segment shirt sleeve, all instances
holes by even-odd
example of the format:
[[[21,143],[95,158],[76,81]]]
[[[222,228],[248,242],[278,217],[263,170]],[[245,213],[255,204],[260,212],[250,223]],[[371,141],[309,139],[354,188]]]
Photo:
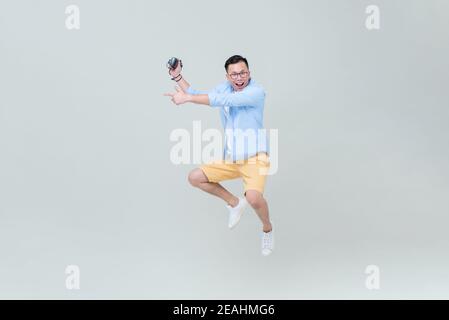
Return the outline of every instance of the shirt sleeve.
[[[250,87],[241,91],[233,93],[221,93],[214,91],[208,93],[209,101],[210,106],[215,107],[222,107],[226,106],[231,107],[242,107],[246,106],[255,107],[259,106],[263,101],[265,97],[265,93],[263,89],[258,87]]]
[[[215,88],[208,90],[197,90],[193,88],[190,86],[186,89],[186,93],[193,95],[206,94],[213,93],[211,92],[217,93],[222,92],[223,89],[225,85],[225,83],[219,83]]]

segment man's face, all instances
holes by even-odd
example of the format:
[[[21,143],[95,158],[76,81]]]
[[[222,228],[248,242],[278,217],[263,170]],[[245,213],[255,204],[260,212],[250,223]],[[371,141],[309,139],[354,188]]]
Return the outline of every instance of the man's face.
[[[249,83],[250,75],[250,74],[249,70],[244,61],[240,61],[240,62],[234,64],[230,64],[228,67],[226,76],[228,80],[232,85],[233,89],[236,91],[240,91],[244,89],[247,85]]]

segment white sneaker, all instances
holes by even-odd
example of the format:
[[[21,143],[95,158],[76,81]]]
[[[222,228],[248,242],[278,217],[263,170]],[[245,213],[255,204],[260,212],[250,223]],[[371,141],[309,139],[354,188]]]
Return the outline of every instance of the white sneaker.
[[[245,197],[241,197],[243,198],[239,198],[239,203],[234,207],[229,206],[231,205],[226,205],[229,211],[229,217],[228,226],[231,230],[232,229],[237,225],[241,218],[248,203]]]
[[[262,232],[262,255],[267,256],[271,254],[274,249],[274,234],[273,230],[267,233],[265,232]]]

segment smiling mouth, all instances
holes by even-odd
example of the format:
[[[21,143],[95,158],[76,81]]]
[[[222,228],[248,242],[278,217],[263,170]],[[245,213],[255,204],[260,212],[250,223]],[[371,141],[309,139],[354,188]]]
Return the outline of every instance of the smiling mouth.
[[[235,83],[237,87],[241,88],[242,87],[244,86],[244,82],[242,83]]]

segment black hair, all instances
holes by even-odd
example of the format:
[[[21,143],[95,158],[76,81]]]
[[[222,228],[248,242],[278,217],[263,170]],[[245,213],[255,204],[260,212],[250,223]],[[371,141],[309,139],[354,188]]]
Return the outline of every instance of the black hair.
[[[239,55],[234,55],[227,59],[224,66],[226,71],[228,70],[228,66],[232,64],[237,64],[235,63],[241,62],[243,61],[246,65],[249,70],[249,67],[247,59]]]

